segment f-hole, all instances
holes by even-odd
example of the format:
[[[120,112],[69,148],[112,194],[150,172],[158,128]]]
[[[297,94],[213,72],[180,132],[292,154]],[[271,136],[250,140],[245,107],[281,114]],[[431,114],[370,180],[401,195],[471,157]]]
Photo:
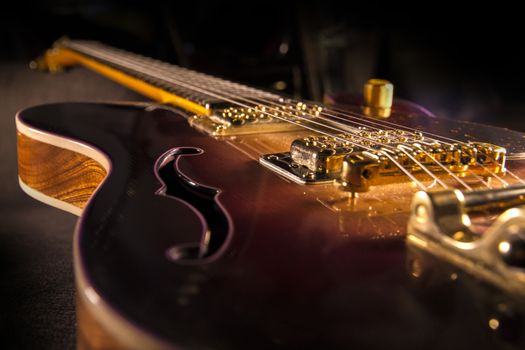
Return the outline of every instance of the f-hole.
[[[173,198],[183,202],[198,212],[204,220],[207,228],[199,241],[177,245],[170,248],[167,254],[170,259],[179,262],[198,262],[213,255],[218,252],[225,243],[230,229],[230,225],[227,214],[217,201],[217,197],[221,190],[214,188],[205,186],[197,183],[188,177],[179,170],[177,164],[180,158],[186,156],[196,156],[203,153],[201,149],[190,147],[181,147],[169,151],[159,158],[156,165],[156,171],[157,175],[164,185],[157,193],[158,194]]]

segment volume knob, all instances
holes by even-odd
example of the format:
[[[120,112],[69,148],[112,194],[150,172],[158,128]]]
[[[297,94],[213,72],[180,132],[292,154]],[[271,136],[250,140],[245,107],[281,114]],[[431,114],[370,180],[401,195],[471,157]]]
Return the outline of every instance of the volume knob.
[[[386,118],[390,116],[393,99],[393,84],[386,80],[380,79],[369,79],[364,85],[364,90],[363,94],[364,100],[364,105],[363,109],[365,114],[372,117]]]

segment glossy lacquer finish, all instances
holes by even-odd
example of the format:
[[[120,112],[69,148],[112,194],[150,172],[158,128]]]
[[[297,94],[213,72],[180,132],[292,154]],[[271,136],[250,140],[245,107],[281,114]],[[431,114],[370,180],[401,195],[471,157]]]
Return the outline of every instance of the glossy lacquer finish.
[[[486,303],[475,297],[485,287],[462,278],[436,286],[430,281],[415,283],[407,272],[407,251],[404,240],[404,227],[408,213],[408,193],[401,202],[398,215],[388,214],[389,219],[328,209],[325,202],[316,199],[315,190],[285,181],[236,148],[235,143],[212,139],[191,129],[181,114],[171,110],[118,105],[84,104],[56,104],[26,110],[20,116],[22,122],[34,128],[92,145],[105,153],[112,165],[107,179],[84,210],[76,233],[79,270],[96,293],[114,312],[151,336],[174,346],[203,349],[290,348],[322,348],[457,349],[520,346],[520,336],[502,337],[487,325],[492,309],[485,313]],[[444,266],[437,265],[444,276],[450,271]],[[390,236],[377,232],[397,229]],[[520,322],[511,325],[522,330]]]

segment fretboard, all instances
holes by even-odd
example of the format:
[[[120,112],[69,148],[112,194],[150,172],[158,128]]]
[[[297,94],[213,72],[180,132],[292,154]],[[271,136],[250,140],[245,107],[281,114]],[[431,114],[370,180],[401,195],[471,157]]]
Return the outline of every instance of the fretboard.
[[[266,100],[278,101],[281,97],[278,95],[219,78],[197,72],[151,58],[117,49],[97,42],[65,39],[61,41],[59,45],[108,66],[163,90],[208,108],[220,106],[231,105],[223,102],[241,97],[245,99]]]

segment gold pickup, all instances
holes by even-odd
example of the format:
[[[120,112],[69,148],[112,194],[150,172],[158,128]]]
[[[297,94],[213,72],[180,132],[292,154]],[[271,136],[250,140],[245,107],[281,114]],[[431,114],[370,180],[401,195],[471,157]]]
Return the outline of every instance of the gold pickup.
[[[281,101],[265,105],[260,104],[253,107],[231,107],[215,110],[208,116],[204,116],[196,115],[189,120],[190,125],[207,134],[214,136],[225,136],[258,133],[265,133],[300,130],[302,121],[318,116],[323,109],[316,105],[309,105],[300,102],[296,103],[292,103],[288,101]]]

